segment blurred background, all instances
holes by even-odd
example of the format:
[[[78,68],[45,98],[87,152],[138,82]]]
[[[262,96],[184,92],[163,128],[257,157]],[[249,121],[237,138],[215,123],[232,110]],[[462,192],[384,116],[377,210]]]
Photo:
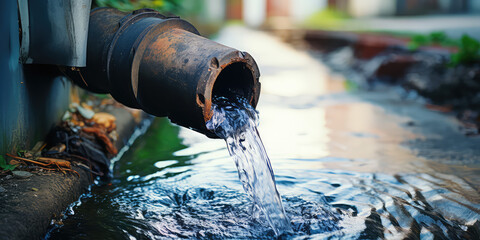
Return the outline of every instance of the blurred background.
[[[128,12],[143,8],[152,8],[167,16],[178,16],[192,23],[204,37],[253,55],[261,73],[262,92],[257,108],[260,113],[259,131],[272,162],[278,189],[295,232],[291,237],[373,239],[479,239],[480,225],[480,33],[480,0],[145,0],[92,0],[92,7],[111,7]],[[92,194],[80,200],[60,227],[55,226],[45,239],[99,238],[99,233],[106,239],[153,239],[157,236],[173,238],[273,238],[271,229],[251,220],[250,202],[243,191],[235,168],[222,141],[210,140],[198,133],[172,124],[165,118],[157,118],[144,136],[116,163],[111,184],[92,187]],[[92,95],[78,89],[59,69],[77,71],[85,83],[80,71],[86,64],[85,59],[73,63],[59,57],[73,48],[67,40],[63,48],[53,40],[78,39],[67,22],[62,0],[55,1],[60,7],[56,9],[43,2],[20,0],[16,1],[0,1],[3,5],[0,26],[8,36],[0,40],[0,84],[2,101],[0,107],[0,154],[33,148],[66,114],[70,103],[82,101],[94,103],[81,95]],[[72,9],[84,11],[84,19],[87,23],[91,1],[83,0],[87,4]],[[94,95],[100,103],[110,97]],[[86,26],[82,36],[87,39]],[[339,226],[340,219],[348,225]],[[17,225],[5,224],[20,229]]]
[[[224,23],[241,23],[254,28],[278,29],[294,27],[324,29],[351,30],[394,30],[403,31],[434,30],[438,28],[454,27],[462,24],[468,26],[478,23],[457,20],[452,23],[447,20],[447,25],[438,17],[444,17],[464,15],[470,16],[480,14],[480,1],[470,0],[295,0],[203,0],[193,1],[171,0],[96,0],[96,6],[109,6],[128,11],[140,8],[152,8],[164,12],[175,14],[187,19],[199,27],[202,34],[207,35],[214,34]],[[418,20],[416,25],[407,25],[390,21],[385,23],[379,19],[408,19],[410,16]],[[437,21],[438,25],[432,24],[427,20],[433,18]],[[352,20],[359,21],[352,25]],[[428,22],[422,23],[425,18]],[[366,20],[375,20],[379,20],[372,22]]]
[[[480,1],[462,0],[202,0],[193,1],[165,0],[148,1],[96,1],[96,6],[109,6],[129,11],[139,8],[154,8],[167,15],[178,15],[194,24],[203,35],[227,46],[251,53],[260,68],[262,91],[257,109],[260,115],[259,131],[268,153],[287,214],[292,221],[294,234],[285,238],[345,239],[478,239],[480,208],[480,147],[480,42]],[[96,188],[94,197],[85,200],[60,230],[52,232],[51,239],[62,239],[79,234],[121,234],[142,238],[149,234],[178,238],[271,238],[266,229],[251,223],[248,211],[243,211],[242,193],[235,170],[222,141],[207,140],[204,136],[157,119],[145,137],[137,142],[116,166],[114,185],[109,189]],[[201,197],[206,188],[212,193],[207,200]],[[98,205],[106,212],[91,214]],[[136,224],[144,232],[127,229]],[[169,199],[183,199],[172,204]],[[92,224],[103,228],[88,227]]]

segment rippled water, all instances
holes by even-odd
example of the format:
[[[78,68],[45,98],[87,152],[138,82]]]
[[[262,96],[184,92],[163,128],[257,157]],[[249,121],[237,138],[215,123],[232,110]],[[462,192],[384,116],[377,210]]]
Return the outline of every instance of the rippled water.
[[[322,239],[326,238],[357,239],[480,239],[480,138],[466,137],[459,129],[460,125],[452,116],[430,111],[418,102],[398,98],[398,89],[384,89],[366,92],[345,92],[343,79],[329,73],[320,63],[305,53],[295,50],[266,34],[234,26],[219,33],[219,39],[227,45],[246,50],[256,57],[262,71],[262,95],[257,109],[261,112],[259,130],[270,158],[278,189],[293,232],[280,237],[290,239]],[[238,178],[238,173],[223,140],[212,140],[192,131],[170,124],[167,119],[155,119],[150,128],[115,165],[112,183],[93,187],[90,194],[84,197],[68,212],[63,227],[54,229],[49,235],[50,239],[148,239],[201,238],[205,239],[274,238],[275,234],[265,220],[252,215],[253,204]]]
[[[254,205],[252,215],[258,219],[262,213],[277,236],[285,232],[292,232],[289,221],[285,214],[281,199],[276,187],[273,170],[269,159],[267,153],[261,140],[257,129],[258,119],[258,112],[243,98],[236,98],[232,100],[224,97],[216,97],[213,101],[212,105],[213,115],[210,121],[207,122],[207,128],[226,141],[228,151],[233,158],[238,169],[239,177],[245,191],[253,201]]]
[[[253,204],[243,190],[234,165],[222,143],[214,140],[208,140],[196,134],[172,125],[163,119],[157,119],[149,131],[128,151],[115,168],[115,177],[110,184],[93,187],[92,192],[83,198],[68,212],[63,226],[50,232],[50,239],[162,239],[182,237],[191,238],[274,238],[274,233],[266,221],[251,215]],[[358,164],[361,160],[324,157],[315,159],[276,159],[276,178],[294,233],[283,236],[288,238],[305,237],[325,238],[329,237],[370,239],[379,237],[393,238],[418,237],[425,238],[442,237],[450,239],[478,239],[480,205],[478,192],[460,177],[437,173],[409,173],[399,174],[369,173],[313,167],[315,164],[342,163]]]

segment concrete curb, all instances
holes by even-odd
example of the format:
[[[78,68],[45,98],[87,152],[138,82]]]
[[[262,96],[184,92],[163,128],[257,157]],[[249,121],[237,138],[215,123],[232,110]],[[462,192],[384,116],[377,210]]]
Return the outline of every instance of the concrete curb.
[[[3,189],[0,193],[0,239],[40,239],[44,238],[46,232],[53,218],[58,218],[67,207],[72,203],[78,200],[81,195],[87,191],[89,186],[93,183],[93,179],[88,170],[76,166],[72,168],[79,173],[80,177],[75,174],[49,173],[36,174],[26,179],[20,179],[12,178],[8,179],[2,178],[0,181],[0,185]],[[109,106],[106,110],[116,117],[117,130],[119,137],[115,146],[119,149],[125,145],[139,124],[128,110],[122,107]],[[142,119],[147,115],[142,113]]]

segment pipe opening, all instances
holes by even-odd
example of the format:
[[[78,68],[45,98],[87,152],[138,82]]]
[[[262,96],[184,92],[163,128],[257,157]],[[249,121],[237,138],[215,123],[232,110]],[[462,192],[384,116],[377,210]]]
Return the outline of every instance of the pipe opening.
[[[250,101],[253,93],[252,88],[253,90],[254,79],[253,72],[248,68],[244,62],[236,62],[227,66],[221,71],[216,80],[213,87],[212,93],[212,97],[225,97],[231,99],[235,99],[236,96],[241,96],[245,98]]]

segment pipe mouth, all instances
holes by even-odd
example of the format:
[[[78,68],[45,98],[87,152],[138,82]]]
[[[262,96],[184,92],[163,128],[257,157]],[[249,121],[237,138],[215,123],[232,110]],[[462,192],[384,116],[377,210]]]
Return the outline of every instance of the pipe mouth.
[[[245,98],[250,104],[255,105],[254,101],[255,77],[250,65],[244,61],[240,61],[231,63],[223,67],[214,80],[211,89],[211,91],[206,93],[206,96],[201,93],[197,94],[197,103],[204,108],[204,114],[205,122],[209,121],[213,115],[212,108],[212,102],[215,97],[224,97],[233,101],[234,101],[239,97]],[[210,65],[214,67],[219,64],[215,57],[213,58]]]
[[[227,65],[219,74],[214,83],[212,91],[212,99],[216,97],[225,97],[229,99],[235,100],[236,97],[244,97],[250,102],[252,97],[254,81],[254,77],[252,71],[250,70],[245,62],[234,62],[234,63]]]

